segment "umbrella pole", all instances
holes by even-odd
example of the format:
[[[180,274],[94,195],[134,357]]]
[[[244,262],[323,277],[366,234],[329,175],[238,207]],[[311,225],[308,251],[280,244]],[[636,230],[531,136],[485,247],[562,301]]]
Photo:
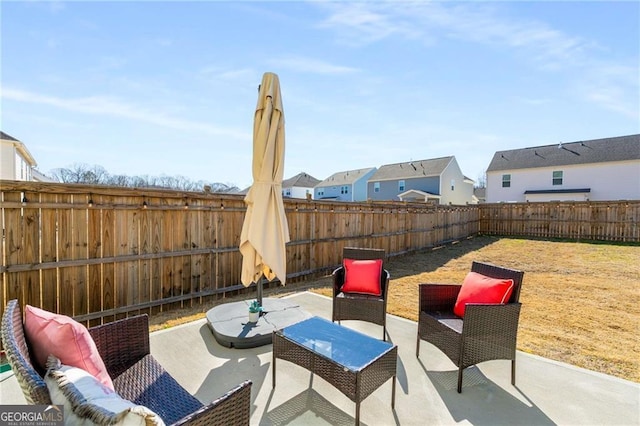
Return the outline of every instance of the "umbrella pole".
[[[266,278],[263,273],[257,283],[257,300],[258,303],[262,308],[263,304],[263,287],[264,281]]]

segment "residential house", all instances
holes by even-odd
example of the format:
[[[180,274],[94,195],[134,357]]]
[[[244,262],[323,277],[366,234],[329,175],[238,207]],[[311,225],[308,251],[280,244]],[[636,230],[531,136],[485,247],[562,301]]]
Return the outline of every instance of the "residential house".
[[[486,201],[490,203],[501,202],[568,201],[640,199],[640,135],[632,135],[524,148],[496,152],[487,170],[487,182]]]
[[[314,199],[327,199],[341,201],[367,201],[367,181],[376,171],[375,167],[368,168],[339,172],[334,174],[317,184],[314,189]]]
[[[474,200],[473,204],[485,203],[486,201],[486,187],[474,187],[473,194]]]
[[[385,165],[381,166],[371,177],[368,181],[368,198],[372,200],[398,200],[420,202],[432,202],[438,204],[464,205],[473,203],[473,189],[474,181],[464,176],[454,156]]]
[[[33,180],[32,170],[36,167],[37,163],[24,144],[17,139],[1,131],[0,132],[0,179],[29,181]]]
[[[313,197],[313,188],[321,181],[306,173],[302,172],[297,175],[282,182],[282,193],[283,197],[309,199]]]

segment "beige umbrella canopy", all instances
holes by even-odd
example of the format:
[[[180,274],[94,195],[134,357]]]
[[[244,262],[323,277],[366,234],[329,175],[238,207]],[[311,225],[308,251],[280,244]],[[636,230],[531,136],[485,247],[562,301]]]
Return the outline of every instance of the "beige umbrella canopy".
[[[286,243],[290,241],[287,221],[282,198],[282,182],[284,170],[284,154],[285,146],[284,117],[278,75],[271,73],[265,73],[259,88],[259,95],[254,119],[252,176],[254,181],[245,198],[247,209],[242,229],[239,249],[243,257],[241,280],[246,287],[254,282],[258,283],[258,303],[262,303],[261,285],[260,280],[263,276],[270,281],[277,277],[283,285],[286,280]]]

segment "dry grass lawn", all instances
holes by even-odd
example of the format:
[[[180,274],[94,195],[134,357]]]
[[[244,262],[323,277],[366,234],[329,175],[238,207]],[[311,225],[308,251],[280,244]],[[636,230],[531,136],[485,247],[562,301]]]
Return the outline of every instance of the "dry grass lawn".
[[[422,283],[461,283],[473,260],[481,261],[525,271],[520,300],[523,304],[519,326],[518,345],[519,350],[640,383],[640,246],[547,241],[486,237],[477,237],[440,248],[392,258],[385,264],[391,275],[388,313],[417,321],[418,299],[417,284]],[[331,276],[281,288],[276,292],[293,291],[303,288],[330,296]],[[165,315],[151,318],[155,328],[203,317],[203,312],[181,312],[170,315],[183,317],[171,320]],[[265,290],[266,296],[273,293]]]

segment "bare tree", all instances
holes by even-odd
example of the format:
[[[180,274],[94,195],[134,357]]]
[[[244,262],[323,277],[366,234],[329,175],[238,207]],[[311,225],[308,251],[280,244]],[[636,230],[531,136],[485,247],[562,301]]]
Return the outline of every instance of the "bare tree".
[[[486,172],[484,172],[484,173],[478,176],[475,186],[477,188],[486,188]]]
[[[234,184],[210,183],[203,181],[193,181],[183,176],[151,176],[145,175],[141,176],[111,175],[102,167],[97,165],[91,166],[84,164],[75,164],[69,168],[61,168],[53,170],[50,174],[55,180],[64,183],[78,183],[98,185],[107,185],[124,187],[143,188],[161,188],[188,191],[203,191],[207,186],[207,192],[221,192],[226,193],[240,190]]]
[[[51,174],[54,179],[64,183],[75,183],[98,184],[106,184],[109,174],[103,167],[95,165],[93,167],[86,164],[77,164],[77,163],[68,168],[55,169]]]

